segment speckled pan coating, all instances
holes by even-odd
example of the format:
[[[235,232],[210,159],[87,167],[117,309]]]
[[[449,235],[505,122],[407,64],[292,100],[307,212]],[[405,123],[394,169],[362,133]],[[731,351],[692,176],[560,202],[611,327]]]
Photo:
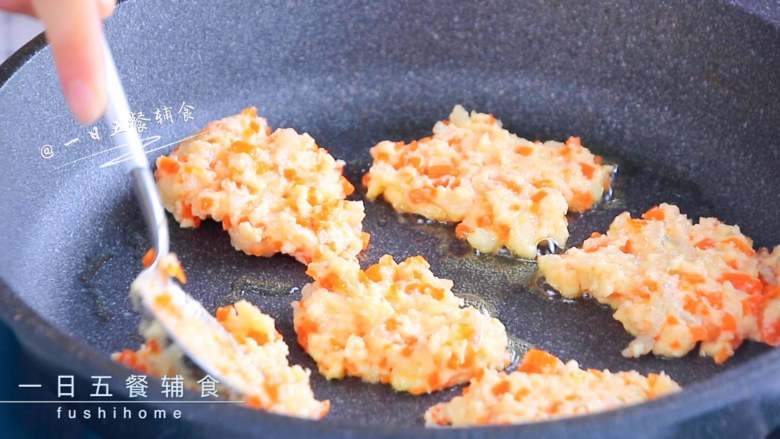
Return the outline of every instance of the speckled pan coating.
[[[620,164],[615,199],[589,214],[570,218],[573,246],[594,230],[604,230],[616,213],[627,208],[635,214],[661,201],[677,204],[692,216],[715,215],[739,226],[760,245],[778,244],[780,192],[780,104],[780,37],[776,8],[751,0],[749,9],[713,0],[635,2],[631,0],[563,2],[545,0],[460,2],[288,2],[282,3],[138,0],[123,3],[108,24],[109,37],[133,107],[152,119],[148,133],[162,136],[156,147],[197,131],[205,123],[255,104],[272,124],[309,132],[334,155],[347,161],[347,176],[355,184],[369,163],[368,148],[383,138],[410,140],[422,136],[457,103],[497,115],[510,130],[524,137],[546,139],[580,135],[591,149]],[[696,356],[674,361],[656,359],[624,360],[617,351],[629,338],[605,309],[593,303],[551,300],[526,288],[534,264],[502,257],[477,257],[443,225],[418,223],[416,218],[396,216],[385,203],[368,203],[364,227],[374,235],[365,263],[389,252],[398,259],[419,253],[428,258],[436,275],[454,279],[456,293],[470,297],[502,319],[519,349],[530,344],[593,368],[636,369],[644,373],[663,369],[689,389],[671,398],[617,412],[549,424],[459,432],[422,430],[422,415],[426,407],[451,397],[460,390],[416,398],[353,380],[330,383],[314,376],[316,397],[333,402],[328,420],[314,424],[223,406],[189,406],[184,421],[147,425],[158,433],[234,434],[297,437],[314,434],[390,437],[400,434],[437,437],[564,437],[571,429],[590,437],[732,435],[756,438],[780,422],[780,383],[765,378],[779,375],[780,353],[757,345],[745,345],[724,368]],[[108,361],[108,353],[132,342],[138,318],[131,310],[126,292],[147,244],[128,181],[119,167],[99,168],[116,150],[62,167],[65,163],[99,151],[66,112],[51,65],[51,53],[37,41],[0,68],[0,210],[0,276],[11,288],[0,287],[0,315],[12,324],[47,370],[47,380],[69,366],[81,377],[102,372],[122,376],[125,372]],[[244,297],[275,317],[292,350],[291,361],[314,367],[293,341],[291,303],[306,280],[303,266],[289,258],[254,259],[233,251],[218,225],[208,223],[196,231],[172,228],[172,244],[191,276],[187,289],[211,310]],[[195,106],[193,121],[156,127],[152,111],[163,104],[178,108],[183,100]],[[55,147],[52,159],[41,159],[40,148],[47,143]],[[110,424],[113,433],[142,428]],[[66,148],[63,144],[78,135],[83,140]]]

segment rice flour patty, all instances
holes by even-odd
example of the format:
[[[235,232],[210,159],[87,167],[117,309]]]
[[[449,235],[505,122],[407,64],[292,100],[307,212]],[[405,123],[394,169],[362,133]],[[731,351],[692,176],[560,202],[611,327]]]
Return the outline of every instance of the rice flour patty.
[[[418,214],[434,220],[460,223],[456,231],[458,237],[467,240],[475,248],[483,252],[494,252],[505,246],[517,256],[535,257],[537,243],[548,238],[563,246],[568,238],[566,211],[583,211],[592,207],[609,187],[614,168],[603,164],[600,157],[594,156],[575,136],[563,143],[551,141],[545,143],[528,141],[502,128],[501,122],[491,115],[474,112],[470,114],[460,106],[455,106],[448,120],[438,122],[433,129],[433,135],[410,143],[383,141],[372,148],[373,165],[363,179],[368,199],[373,200],[381,195],[398,211]]]
[[[542,256],[538,260],[540,272],[550,285],[566,297],[575,298],[587,292],[600,302],[610,305],[615,311],[614,316],[635,338],[623,352],[624,356],[635,357],[652,352],[659,356],[682,357],[700,344],[700,354],[712,357],[718,364],[727,361],[745,338],[777,345],[779,341],[775,329],[779,320],[777,289],[759,275],[760,263],[750,239],[742,234],[737,226],[727,225],[714,218],[701,218],[698,224],[693,224],[676,206],[662,204],[642,214],[642,219],[632,217],[626,212],[616,217],[606,234],[595,233],[579,248],[571,248],[563,254]]]
[[[388,383],[396,390],[419,394],[428,393],[467,381],[484,368],[499,369],[508,365],[507,337],[504,327],[499,321],[471,307],[464,307],[464,301],[451,293],[452,281],[435,277],[424,258],[415,255],[398,264],[386,254],[375,264],[362,271],[356,263],[338,259],[311,264],[307,272],[315,281],[303,287],[301,300],[293,303],[295,328],[300,344],[317,363],[321,373],[328,379],[356,376],[368,382]]]
[[[220,222],[229,233],[233,247],[250,255],[271,256],[277,253],[289,254],[305,263],[326,256],[354,257],[368,244],[368,235],[361,232],[364,213],[362,202],[345,200],[355,189],[342,175],[344,161],[336,160],[307,134],[299,134],[291,129],[271,130],[264,118],[258,117],[254,108],[247,108],[239,114],[209,123],[205,129],[192,138],[182,143],[169,155],[159,157],[155,174],[163,203],[182,227],[198,227],[208,217]]]
[[[613,373],[607,370],[581,369],[576,361],[563,362],[550,354],[537,350],[531,350],[525,356],[517,371],[510,373],[488,370],[473,380],[461,395],[432,407],[425,414],[426,426],[469,426],[525,423],[594,413],[634,404],[657,398],[680,390],[680,386],[665,374],[650,374],[646,377],[635,371]]]

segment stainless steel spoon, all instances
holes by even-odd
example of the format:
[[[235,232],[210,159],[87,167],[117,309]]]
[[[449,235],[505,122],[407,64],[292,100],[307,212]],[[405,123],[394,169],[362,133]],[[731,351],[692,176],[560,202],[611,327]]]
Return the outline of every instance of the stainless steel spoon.
[[[125,146],[130,156],[128,163],[129,172],[133,179],[136,198],[140,205],[150,240],[154,243],[155,255],[154,262],[140,274],[132,284],[131,295],[136,306],[146,318],[160,323],[169,337],[196,366],[227,387],[232,395],[243,395],[262,382],[262,374],[250,365],[234,338],[203,308],[201,304],[178,286],[166,271],[174,260],[169,253],[169,238],[167,221],[146,155],[137,132],[133,129],[125,129],[112,138],[115,146]],[[127,124],[130,119],[130,112],[125,93],[108,45],[104,40],[104,49],[108,103],[104,121],[111,127],[114,123]]]

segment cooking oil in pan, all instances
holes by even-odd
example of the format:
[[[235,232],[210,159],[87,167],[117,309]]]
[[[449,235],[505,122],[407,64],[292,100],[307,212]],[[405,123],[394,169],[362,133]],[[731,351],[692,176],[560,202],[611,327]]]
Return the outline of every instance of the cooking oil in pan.
[[[298,290],[297,287],[290,288],[289,285],[279,281],[278,279],[261,277],[253,275],[242,275],[235,279],[231,284],[230,294],[236,299],[246,295],[279,296],[287,295],[293,293]]]
[[[530,342],[513,335],[508,335],[508,344],[507,349],[510,355],[510,362],[506,369],[509,371],[516,369],[520,361],[527,352],[534,347]]]

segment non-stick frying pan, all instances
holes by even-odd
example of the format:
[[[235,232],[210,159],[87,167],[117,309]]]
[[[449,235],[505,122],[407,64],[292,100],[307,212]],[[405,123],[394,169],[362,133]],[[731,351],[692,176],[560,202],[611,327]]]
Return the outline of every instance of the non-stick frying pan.
[[[603,230],[619,211],[639,212],[659,202],[678,203],[690,216],[713,215],[738,225],[761,246],[778,244],[780,192],[780,33],[777,10],[755,2],[745,5],[714,1],[593,1],[371,2],[139,1],[124,2],[108,24],[108,35],[134,111],[139,111],[151,157],[171,149],[170,143],[197,132],[207,121],[238,112],[243,106],[256,105],[274,126],[309,132],[336,157],[347,161],[347,177],[355,184],[369,164],[368,148],[380,140],[422,137],[457,103],[498,116],[509,129],[533,140],[581,135],[586,145],[620,166],[613,198],[592,212],[570,218],[573,246],[594,230]],[[461,430],[423,429],[424,408],[460,393],[460,388],[420,397],[394,393],[388,386],[364,384],[355,379],[329,382],[313,372],[315,395],[332,400],[332,413],[321,422],[303,421],[228,405],[192,404],[183,408],[183,420],[162,422],[93,422],[95,428],[110,434],[252,435],[259,437],[392,437],[553,437],[728,436],[760,437],[780,424],[780,351],[749,342],[723,367],[694,354],[682,359],[624,359],[619,352],[630,339],[608,309],[586,300],[569,303],[528,288],[534,263],[502,256],[476,255],[454,237],[451,227],[396,214],[383,202],[367,203],[364,226],[374,237],[363,262],[372,262],[385,252],[400,258],[421,253],[437,275],[455,280],[455,292],[491,312],[505,324],[518,354],[530,344],[587,367],[667,372],[687,388],[682,393],[650,403],[593,416],[519,426]],[[50,52],[40,36],[0,68],[0,205],[2,216],[0,231],[0,316],[13,328],[47,380],[69,370],[88,383],[90,375],[113,375],[116,395],[121,396],[127,371],[109,361],[109,352],[140,343],[127,292],[148,243],[128,178],[116,161],[122,151],[109,150],[111,127],[98,125],[96,131],[75,124],[66,110],[54,74]],[[218,225],[208,222],[195,231],[172,227],[172,243],[191,276],[186,289],[211,309],[244,297],[275,317],[297,363],[317,369],[295,342],[290,304],[307,281],[303,266],[288,257],[254,258],[235,251]]]

